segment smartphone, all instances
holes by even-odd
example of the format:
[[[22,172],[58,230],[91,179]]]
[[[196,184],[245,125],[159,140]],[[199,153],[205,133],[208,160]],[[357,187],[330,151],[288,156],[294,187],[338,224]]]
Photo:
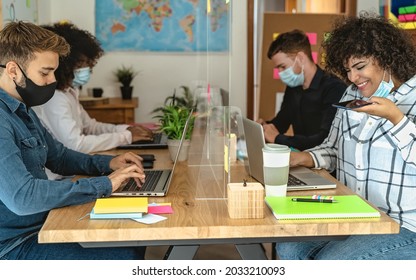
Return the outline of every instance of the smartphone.
[[[137,154],[143,159],[142,164],[144,169],[152,169],[154,165],[155,157],[153,154]]]
[[[353,99],[355,100],[350,100],[334,104],[331,105],[337,108],[345,109],[349,110],[353,109],[358,108],[372,104],[373,103],[364,100],[358,99]]]
[[[155,160],[155,156],[152,154],[138,154],[143,160],[143,162],[153,162]]]
[[[154,163],[153,165],[153,161],[143,161],[142,164],[143,168],[146,169],[153,169]]]

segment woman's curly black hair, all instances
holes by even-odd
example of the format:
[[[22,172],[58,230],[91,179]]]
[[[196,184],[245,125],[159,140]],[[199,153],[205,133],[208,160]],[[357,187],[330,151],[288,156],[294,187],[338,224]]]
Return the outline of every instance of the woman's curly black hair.
[[[416,73],[416,49],[412,42],[410,35],[404,30],[398,27],[390,21],[380,16],[366,12],[362,12],[358,17],[341,17],[336,19],[332,30],[322,45],[326,54],[325,63],[325,69],[330,72],[338,76],[346,82],[351,83],[348,79],[347,74],[346,67],[348,60],[352,57],[362,58],[360,57],[373,57],[381,68],[391,71],[392,75],[402,83],[413,77]]]
[[[60,58],[58,67],[55,72],[55,76],[57,81],[57,89],[64,90],[67,88],[72,86],[72,82],[74,78],[74,70],[80,67],[80,62],[87,60],[86,61],[91,68],[95,65],[97,61],[104,53],[104,52],[95,36],[87,31],[77,28],[74,24],[66,22],[56,23],[52,25],[43,25],[42,27],[52,31],[65,39],[70,46],[70,52],[68,56]]]

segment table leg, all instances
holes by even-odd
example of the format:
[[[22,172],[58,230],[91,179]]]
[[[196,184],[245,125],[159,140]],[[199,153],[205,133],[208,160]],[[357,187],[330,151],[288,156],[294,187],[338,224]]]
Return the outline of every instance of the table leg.
[[[240,255],[243,260],[268,260],[267,256],[262,245],[263,244],[256,243],[258,244],[237,244],[235,245]]]
[[[194,257],[196,253],[199,248],[199,245],[178,245],[174,246],[170,246],[165,255],[164,259],[167,260],[192,260]]]

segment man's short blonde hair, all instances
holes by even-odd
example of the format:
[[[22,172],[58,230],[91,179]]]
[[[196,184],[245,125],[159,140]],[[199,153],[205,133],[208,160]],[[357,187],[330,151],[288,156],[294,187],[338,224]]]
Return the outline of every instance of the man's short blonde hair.
[[[0,31],[0,64],[5,64],[10,61],[14,61],[24,68],[25,68],[32,59],[34,59],[35,53],[40,53],[48,51],[56,53],[60,56],[65,56],[70,52],[70,47],[65,39],[50,31],[35,24],[28,22],[17,21],[9,23]]]

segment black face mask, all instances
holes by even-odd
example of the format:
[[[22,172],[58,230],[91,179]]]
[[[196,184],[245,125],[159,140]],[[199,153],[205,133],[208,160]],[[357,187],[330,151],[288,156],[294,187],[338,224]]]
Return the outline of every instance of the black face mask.
[[[44,86],[40,86],[36,84],[30,79],[26,75],[19,65],[18,66],[22,72],[26,80],[25,85],[27,86],[23,87],[19,86],[14,80],[15,86],[16,84],[16,89],[25,104],[30,107],[41,105],[45,103],[50,100],[53,96],[56,88],[57,82],[52,83]],[[0,67],[5,68],[5,65],[0,65]]]

